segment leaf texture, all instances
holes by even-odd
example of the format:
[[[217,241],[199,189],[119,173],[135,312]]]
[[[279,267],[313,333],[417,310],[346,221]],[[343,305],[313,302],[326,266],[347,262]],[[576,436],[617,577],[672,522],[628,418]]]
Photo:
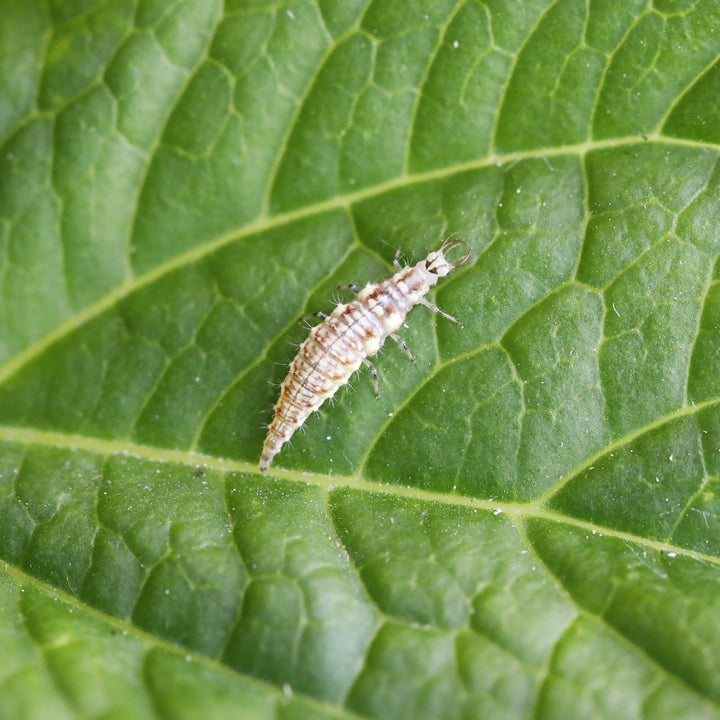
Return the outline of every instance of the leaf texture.
[[[720,7],[712,1],[404,0],[399,2],[130,0],[0,2],[0,672],[0,718],[440,718],[707,719],[720,717],[720,173]],[[297,320],[342,298],[337,285],[377,281],[392,274],[393,254],[415,263],[455,232],[473,247],[472,261],[439,284],[433,301],[463,322],[463,330],[419,307],[401,331],[417,362],[392,345],[379,354],[380,400],[364,370],[311,420],[262,477],[256,466],[278,385],[306,329]]]

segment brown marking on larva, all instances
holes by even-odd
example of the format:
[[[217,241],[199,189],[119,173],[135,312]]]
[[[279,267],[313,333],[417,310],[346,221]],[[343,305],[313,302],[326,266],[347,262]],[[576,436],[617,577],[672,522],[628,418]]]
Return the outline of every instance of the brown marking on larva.
[[[318,345],[322,348],[323,352],[322,354],[327,357],[338,366],[343,366],[347,367],[352,365],[354,359],[348,355],[346,347],[340,338],[327,337],[321,342],[317,340]]]
[[[304,411],[304,408],[299,408],[295,405],[288,404],[286,406],[282,407],[277,410],[277,416],[290,425],[294,425],[302,415]]]
[[[340,367],[326,355],[319,357],[315,363],[308,367],[311,367],[313,372],[317,371],[322,375],[328,377],[336,383],[340,378],[344,377],[344,369]]]
[[[309,407],[312,407],[317,396],[317,393],[315,393],[302,382],[295,385],[291,398],[295,407],[302,411]]]
[[[382,284],[378,284],[368,293],[363,302],[369,304],[370,304],[377,300],[383,293],[383,289]]]
[[[334,332],[333,342],[338,345],[338,349],[341,355],[345,358],[348,354],[360,352],[362,348],[361,344],[353,328],[354,321],[347,319],[343,316],[333,319],[336,321],[328,325]]]
[[[342,376],[337,374],[332,375],[324,368],[327,366],[322,366],[318,363],[314,369],[318,374],[325,378],[329,381],[333,383],[337,383]]]
[[[355,300],[348,304],[340,306],[321,324],[313,329],[310,335],[300,347],[281,388],[280,396],[275,406],[275,416],[269,427],[259,465],[260,472],[265,472],[276,455],[310,414],[316,410],[343,385],[366,358],[378,352],[387,337],[400,327],[410,309],[420,302],[437,281],[468,260],[470,251],[453,264],[444,255],[465,242],[458,240],[449,240],[414,266],[400,269],[393,277],[374,285],[369,284],[358,293]]]
[[[296,394],[291,395],[287,395],[286,397],[288,405],[302,411],[304,409],[304,405],[301,398],[298,398]],[[294,388],[297,390],[297,387]]]
[[[362,343],[361,339],[363,315],[360,309],[360,305],[356,300],[352,303],[345,307],[340,316],[343,324],[342,333],[338,339],[342,339],[346,344],[351,346],[357,352],[362,352]]]
[[[357,307],[351,306],[347,306],[339,317],[343,328],[342,339],[348,347],[357,352],[362,352],[362,345],[356,329],[362,319],[362,315],[358,312]]]
[[[368,322],[366,325],[359,323],[355,331],[362,343],[369,339],[374,339],[379,337],[379,328],[373,323]]]
[[[382,311],[383,316],[387,318],[398,312],[396,308],[389,299],[385,296],[386,297],[379,298],[378,301],[373,309],[377,308]]]

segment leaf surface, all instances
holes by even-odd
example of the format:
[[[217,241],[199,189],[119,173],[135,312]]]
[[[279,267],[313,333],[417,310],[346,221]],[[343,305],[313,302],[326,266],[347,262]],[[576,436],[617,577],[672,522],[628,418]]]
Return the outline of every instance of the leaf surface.
[[[720,718],[720,214],[719,130],[720,8],[711,0],[470,2],[157,2],[5,2],[0,19],[0,440],[0,718],[111,718]],[[463,330],[420,307],[412,311],[402,332],[416,363],[391,343],[378,357],[380,400],[365,370],[305,424],[264,477],[256,469],[265,430],[287,364],[308,332],[297,320],[340,299],[339,285],[388,278],[397,246],[404,262],[417,262],[454,232],[473,248],[471,261],[440,282],[431,299],[463,323]]]

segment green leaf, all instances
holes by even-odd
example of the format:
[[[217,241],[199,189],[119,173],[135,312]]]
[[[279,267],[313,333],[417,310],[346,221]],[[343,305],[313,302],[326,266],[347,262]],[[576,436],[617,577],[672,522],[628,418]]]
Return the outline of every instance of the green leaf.
[[[411,2],[128,0],[4,1],[0,13],[0,718],[587,718],[720,719],[720,41],[720,6],[711,0]],[[418,262],[454,232],[472,246],[472,260],[439,284],[432,301],[462,321],[464,330],[419,307],[401,332],[417,360],[413,365],[393,343],[378,356],[380,400],[364,370],[298,433],[263,477],[256,466],[279,383],[306,329],[297,320],[340,299],[339,285],[390,277],[396,247],[404,262]]]

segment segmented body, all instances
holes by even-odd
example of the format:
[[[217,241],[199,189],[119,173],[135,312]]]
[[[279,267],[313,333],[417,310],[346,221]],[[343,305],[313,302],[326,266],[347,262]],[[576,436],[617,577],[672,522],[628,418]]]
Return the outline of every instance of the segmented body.
[[[464,242],[451,239],[414,266],[401,268],[395,259],[396,274],[377,284],[368,284],[349,304],[339,304],[323,322],[312,329],[310,335],[302,344],[281,387],[281,391],[263,448],[259,466],[261,473],[268,469],[274,457],[304,421],[341,387],[347,383],[351,375],[364,363],[374,369],[367,359],[378,352],[386,339],[399,329],[409,311],[417,304],[423,304],[457,323],[455,319],[441,311],[426,300],[425,296],[441,277],[448,275],[452,270],[467,261],[471,251],[455,263],[448,261],[445,254]]]

